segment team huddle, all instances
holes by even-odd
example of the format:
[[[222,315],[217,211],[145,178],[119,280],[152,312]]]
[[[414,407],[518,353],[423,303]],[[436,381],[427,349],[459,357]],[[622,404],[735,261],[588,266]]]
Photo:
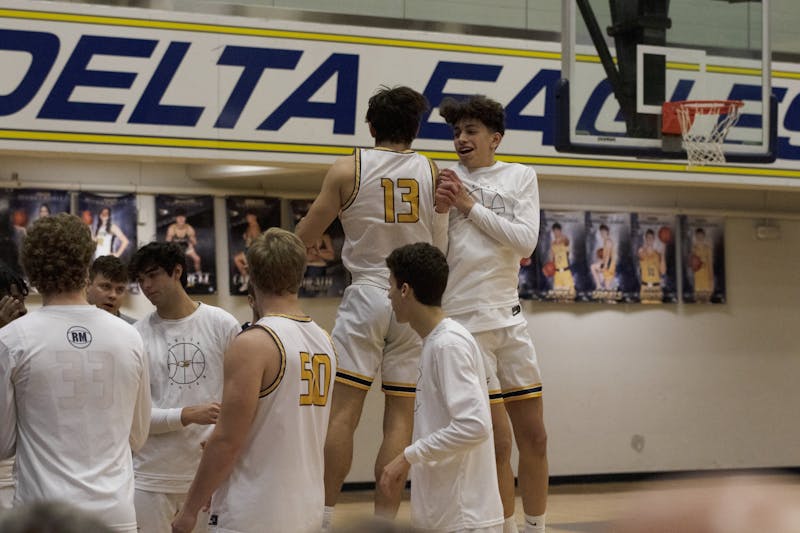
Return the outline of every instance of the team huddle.
[[[382,440],[375,465],[375,515],[394,518],[410,473],[412,525],[425,531],[516,532],[512,437],[519,451],[518,476],[527,533],[543,532],[548,476],[540,371],[517,291],[519,258],[530,256],[539,238],[539,201],[536,174],[530,167],[497,161],[494,156],[506,130],[502,105],[483,96],[443,100],[438,111],[453,129],[458,165],[443,170],[411,148],[429,104],[422,95],[407,87],[381,88],[370,98],[366,117],[375,145],[339,159],[330,167],[318,196],[293,233],[274,227],[254,238],[245,252],[253,320],[244,330],[230,313],[187,296],[187,256],[176,243],[150,243],[137,250],[129,265],[93,265],[96,243],[80,218],[65,214],[38,219],[22,244],[21,263],[30,284],[42,295],[42,307],[25,314],[26,281],[2,270],[0,277],[0,504],[0,529],[24,518],[16,512],[36,502],[65,501],[88,513],[112,532],[331,532],[334,508],[353,459],[354,436],[368,391],[379,376],[385,400]],[[307,261],[332,221],[339,216],[346,237],[341,257],[353,280],[343,296],[330,336],[302,310],[299,297]],[[132,325],[121,316],[113,287],[135,280],[156,310]]]

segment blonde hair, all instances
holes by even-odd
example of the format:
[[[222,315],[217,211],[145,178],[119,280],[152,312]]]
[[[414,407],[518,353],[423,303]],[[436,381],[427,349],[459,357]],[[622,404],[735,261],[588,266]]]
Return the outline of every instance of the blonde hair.
[[[261,293],[280,295],[297,293],[302,284],[306,265],[306,248],[302,241],[295,234],[282,229],[272,227],[254,239],[247,251],[246,258],[251,282]]]

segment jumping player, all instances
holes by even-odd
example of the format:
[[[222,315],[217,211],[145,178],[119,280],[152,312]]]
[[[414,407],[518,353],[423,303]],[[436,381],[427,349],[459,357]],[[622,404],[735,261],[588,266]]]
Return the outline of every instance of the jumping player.
[[[207,439],[219,414],[223,380],[223,354],[240,330],[237,320],[224,310],[192,300],[185,291],[187,277],[185,255],[176,243],[152,242],[139,249],[134,255],[129,266],[129,276],[138,282],[144,295],[157,309],[134,325],[143,337],[150,364],[150,388],[153,404],[150,437],[147,444],[133,456],[136,479],[135,501],[141,532],[167,533],[175,513],[181,508],[201,458],[201,443]],[[206,531],[205,519],[195,531]]]
[[[88,303],[105,310],[131,324],[136,323],[135,319],[120,312],[120,308],[127,294],[128,286],[128,273],[126,265],[117,257],[110,255],[97,257],[91,265],[86,295]]]
[[[201,463],[184,505],[173,524],[173,532],[182,533],[192,531],[197,514],[213,494],[211,521],[217,531],[234,532],[274,531],[279,532],[318,533],[322,524],[324,496],[324,448],[331,403],[330,396],[335,372],[336,357],[330,336],[301,310],[298,298],[306,263],[306,248],[296,235],[278,228],[271,228],[251,243],[246,258],[260,320],[238,336],[225,355],[225,381],[220,419],[204,450]]]
[[[18,480],[14,506],[40,501],[61,500],[93,513],[115,531],[136,532],[137,522],[134,507],[134,483],[131,450],[138,450],[147,438],[151,406],[147,363],[141,338],[132,326],[87,303],[84,290],[95,247],[89,228],[78,217],[64,213],[38,219],[28,233],[22,248],[22,263],[30,282],[42,295],[42,306],[0,329],[0,460],[15,452]]]
[[[526,520],[526,532],[544,532],[544,516],[547,496],[548,472],[546,453],[546,434],[543,418],[541,379],[535,352],[520,305],[517,289],[519,258],[530,256],[537,243],[539,228],[539,198],[536,174],[531,167],[495,161],[495,153],[505,132],[503,106],[483,96],[474,96],[464,100],[445,99],[439,106],[440,113],[453,129],[455,149],[460,161],[457,167],[440,171],[440,184],[437,190],[437,205],[451,205],[448,259],[451,275],[444,298],[444,311],[473,334],[484,355],[488,375],[498,475],[506,520],[505,531],[517,531],[514,519],[514,478],[510,463],[512,433],[508,423],[509,414],[520,455],[518,474]]]
[[[365,397],[380,368],[385,401],[383,441],[376,460],[375,473],[377,481],[385,465],[411,442],[414,395],[420,340],[408,326],[396,323],[387,297],[389,273],[384,260],[395,247],[416,242],[432,242],[444,250],[447,236],[447,216],[434,214],[435,164],[410,149],[428,103],[422,95],[407,87],[381,88],[370,98],[366,118],[376,146],[371,149],[356,149],[353,155],[338,159],[328,171],[319,194],[306,215],[297,225],[296,232],[308,248],[313,248],[331,222],[339,215],[345,234],[342,261],[352,275],[352,284],[345,290],[333,331],[333,338],[340,357],[325,455],[326,529],[343,482],[352,464],[353,436],[361,414]],[[375,513],[394,517],[400,502],[399,496],[386,500],[376,491]]]
[[[411,512],[413,525],[425,530],[494,533],[502,532],[504,519],[502,503],[497,489],[487,380],[481,353],[472,336],[464,327],[444,315],[441,304],[448,277],[448,265],[443,253],[428,243],[417,243],[396,249],[386,260],[391,272],[389,295],[397,320],[409,324],[423,340],[417,385],[413,443],[384,468],[379,489],[388,492],[401,492],[408,472],[411,467]]]

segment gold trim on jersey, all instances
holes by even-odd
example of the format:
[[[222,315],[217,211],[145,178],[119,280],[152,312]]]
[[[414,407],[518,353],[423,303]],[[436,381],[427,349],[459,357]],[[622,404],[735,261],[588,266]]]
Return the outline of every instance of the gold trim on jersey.
[[[341,208],[341,211],[348,209],[354,202],[359,191],[361,178],[361,148],[355,148],[353,153],[355,162],[354,181],[354,186],[353,191],[350,196]]]
[[[285,373],[287,359],[285,349],[277,334],[270,327],[256,323],[251,327],[258,327],[262,329],[270,335],[277,346],[279,350],[281,358],[281,363],[279,371],[273,382],[259,391],[259,398],[264,398],[276,389],[282,380]]]
[[[540,397],[542,396],[542,386],[541,382],[536,384],[507,390],[503,390],[503,401],[508,402]]]
[[[409,148],[409,149],[400,150],[396,150],[381,146],[376,146],[370,149],[376,150],[401,154],[411,154],[415,153],[415,151]]]
[[[382,388],[383,393],[390,396],[405,397],[415,397],[416,393],[416,385],[412,384],[396,382],[390,382],[382,381]]]
[[[279,317],[288,319],[299,322],[311,322],[312,320],[310,316],[304,315],[297,315],[278,313],[268,313],[261,318],[268,317]]]
[[[433,184],[432,191],[432,196],[434,207],[435,203],[436,190],[438,182],[438,168],[434,161],[426,156],[428,162],[431,170],[432,184]]]

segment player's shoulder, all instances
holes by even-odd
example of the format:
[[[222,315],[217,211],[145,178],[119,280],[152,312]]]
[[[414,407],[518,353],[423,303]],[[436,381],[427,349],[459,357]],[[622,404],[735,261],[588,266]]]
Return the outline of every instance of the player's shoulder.
[[[231,313],[220,307],[207,304],[201,302],[198,307],[197,311],[202,315],[204,315],[209,319],[225,325],[233,324],[238,327],[239,323]]]

